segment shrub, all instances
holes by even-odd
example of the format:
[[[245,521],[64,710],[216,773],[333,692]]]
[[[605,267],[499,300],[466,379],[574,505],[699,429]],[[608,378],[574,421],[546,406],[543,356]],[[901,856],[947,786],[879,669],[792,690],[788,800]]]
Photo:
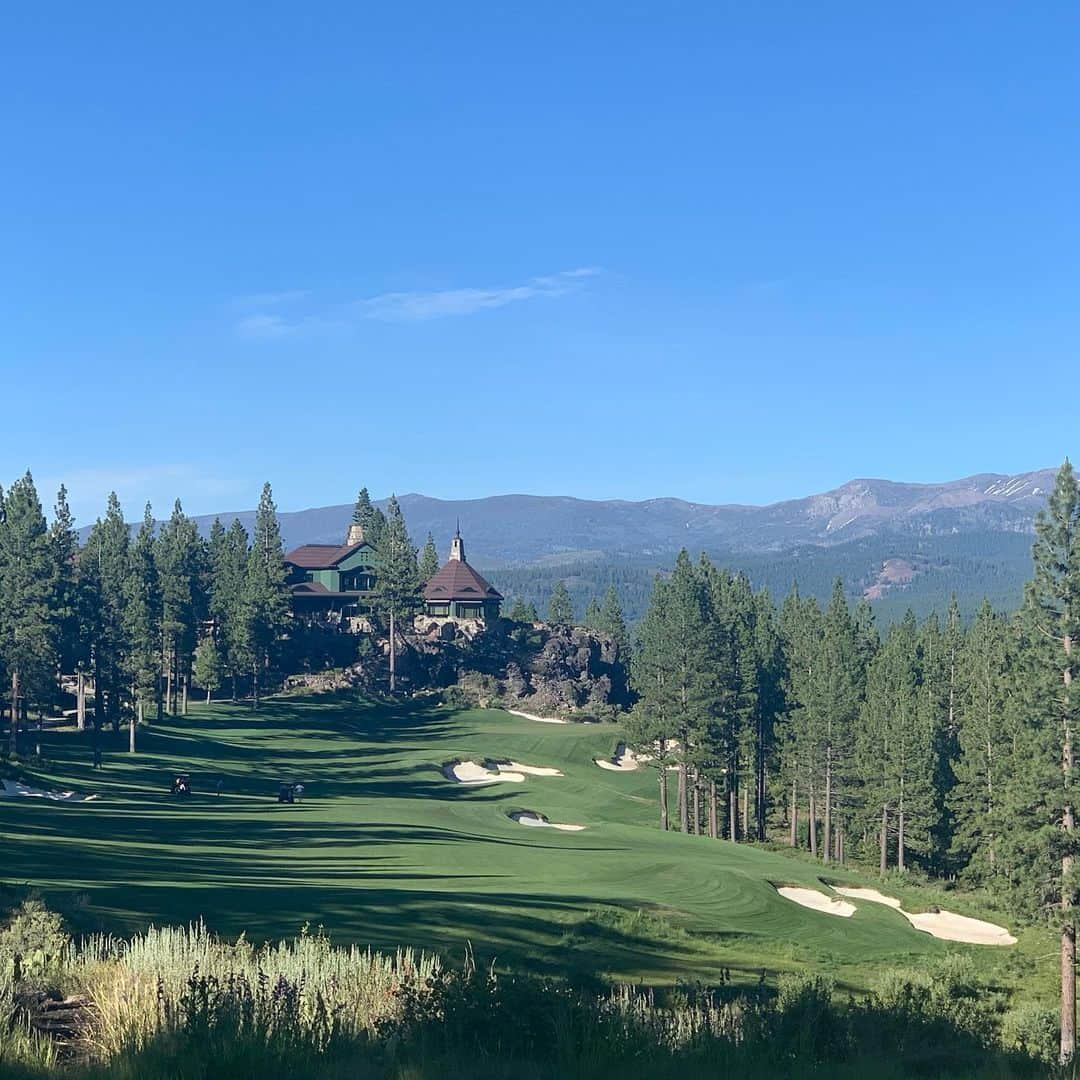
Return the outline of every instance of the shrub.
[[[49,911],[41,901],[34,897],[24,901],[14,912],[6,928],[0,932],[0,968],[14,984],[43,988],[47,980],[58,972],[64,952],[70,944],[70,938],[59,915]]]

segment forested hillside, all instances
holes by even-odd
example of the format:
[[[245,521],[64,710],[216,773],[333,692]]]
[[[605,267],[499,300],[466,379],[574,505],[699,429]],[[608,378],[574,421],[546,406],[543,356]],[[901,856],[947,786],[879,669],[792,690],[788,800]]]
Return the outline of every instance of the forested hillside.
[[[971,619],[985,598],[997,609],[1014,609],[1020,601],[1024,581],[1030,576],[1031,534],[979,532],[927,537],[869,537],[830,547],[805,545],[780,553],[730,553],[706,551],[717,565],[746,574],[755,588],[766,588],[777,601],[797,585],[803,595],[826,602],[838,577],[848,597],[855,600],[874,588],[886,563],[895,559],[909,564],[913,572],[910,581],[885,584],[880,597],[871,601],[878,624],[887,625],[902,617],[909,607],[920,618],[935,609],[942,610],[955,593],[962,619]],[[508,597],[521,596],[543,611],[555,582],[564,581],[579,616],[592,597],[599,597],[613,584],[617,590],[628,621],[635,625],[644,612],[655,576],[670,574],[675,554],[665,557],[630,557],[599,553],[592,557],[563,562],[553,558],[539,563],[488,568],[489,576]]]

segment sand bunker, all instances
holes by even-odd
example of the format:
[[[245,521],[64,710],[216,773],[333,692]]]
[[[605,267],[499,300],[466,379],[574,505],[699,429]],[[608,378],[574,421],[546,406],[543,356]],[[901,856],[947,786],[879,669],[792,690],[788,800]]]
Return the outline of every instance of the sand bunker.
[[[85,802],[97,799],[98,795],[84,795],[69,791],[50,791],[27,785],[20,782],[9,780],[1,780],[0,785],[0,797],[19,797],[40,798],[54,801],[77,802]]]
[[[536,776],[562,776],[564,775],[558,768],[526,765],[517,762],[499,759],[486,759],[483,766],[491,771],[518,773]]]
[[[781,896],[802,906],[827,914],[843,917],[849,917],[854,914],[856,907],[852,904],[813,889],[793,886],[777,886],[777,891]]]
[[[943,911],[928,913],[911,914],[902,912],[914,927],[942,940],[984,945],[1006,946],[1015,944],[1017,939],[1004,928],[988,922]]]
[[[550,822],[546,816],[530,811],[513,812],[508,816],[517,823],[525,826],[553,828],[558,830],[575,832],[584,830],[585,826],[577,824],[557,823]]]
[[[485,785],[502,782],[512,782],[519,783],[525,780],[524,774],[517,772],[490,770],[474,761],[447,763],[443,768],[444,775],[449,779],[465,785],[474,786]]]
[[[508,709],[507,712],[513,715],[534,721],[543,723],[560,724],[566,724],[570,722],[565,719],[554,717],[545,717],[514,709]]]
[[[888,906],[898,911],[917,929],[942,940],[974,944],[1004,946],[1015,944],[1017,939],[1005,928],[988,922],[943,911],[912,914],[902,910],[900,900],[885,895],[874,889],[834,886],[835,891],[842,895]]]
[[[621,741],[617,746],[614,755],[609,759],[595,759],[595,764],[606,770],[624,772],[638,770],[640,762],[650,760],[647,756],[639,757]]]

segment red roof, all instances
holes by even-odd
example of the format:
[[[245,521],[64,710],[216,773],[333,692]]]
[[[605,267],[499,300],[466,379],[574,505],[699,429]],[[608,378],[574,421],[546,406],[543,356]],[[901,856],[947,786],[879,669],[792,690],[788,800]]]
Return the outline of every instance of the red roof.
[[[464,561],[453,559],[445,564],[428,582],[424,589],[423,594],[425,600],[440,602],[451,601],[464,601],[503,600],[502,595],[487,582],[480,574]]]
[[[311,544],[303,545],[286,554],[284,558],[285,562],[302,569],[332,569],[363,545],[364,542],[354,544],[337,545],[333,544]]]

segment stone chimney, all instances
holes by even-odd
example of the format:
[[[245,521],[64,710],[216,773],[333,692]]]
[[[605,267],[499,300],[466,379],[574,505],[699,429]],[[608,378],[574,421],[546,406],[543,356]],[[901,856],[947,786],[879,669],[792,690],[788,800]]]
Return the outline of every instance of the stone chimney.
[[[458,522],[456,534],[452,540],[449,558],[452,561],[466,562],[466,560],[463,540],[460,533],[460,522]]]
[[[346,545],[351,545],[360,543],[365,540],[364,529],[363,525],[359,523],[351,523],[348,530],[346,541]]]

